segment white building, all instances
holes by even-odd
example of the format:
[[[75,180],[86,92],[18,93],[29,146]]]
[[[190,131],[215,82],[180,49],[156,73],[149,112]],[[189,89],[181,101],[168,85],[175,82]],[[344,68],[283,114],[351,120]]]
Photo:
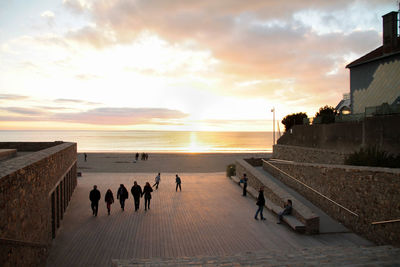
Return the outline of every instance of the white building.
[[[394,105],[400,103],[400,38],[398,34],[398,12],[391,12],[383,16],[383,45],[347,65],[346,68],[350,68],[350,105],[352,114],[364,113],[366,108],[379,106],[386,102],[389,105]]]

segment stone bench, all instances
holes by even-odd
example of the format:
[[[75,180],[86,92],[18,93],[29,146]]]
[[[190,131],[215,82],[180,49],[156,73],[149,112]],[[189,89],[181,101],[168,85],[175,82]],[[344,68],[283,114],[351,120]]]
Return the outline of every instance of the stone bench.
[[[298,232],[304,233],[306,229],[305,225],[298,220],[292,215],[284,215],[283,217],[283,221],[287,224],[294,230]],[[272,212],[276,214],[276,215],[283,210],[283,208],[275,204],[267,198],[265,198],[266,202],[265,207]],[[249,194],[256,199],[258,196],[259,192],[250,186],[248,186],[247,189],[248,194]],[[239,183],[240,179],[236,176],[232,176],[231,178],[234,182]],[[243,183],[238,184],[242,187],[243,187]]]
[[[259,195],[257,190],[260,186],[264,186],[264,197],[269,200],[268,202],[274,205],[274,209],[266,207],[275,213],[280,212],[288,199],[292,199],[293,205],[292,216],[284,216],[284,221],[294,229],[296,230],[303,231],[308,234],[315,234],[319,233],[319,216],[284,188],[283,188],[270,179],[264,174],[259,171],[244,160],[236,160],[236,173],[238,177],[242,177],[245,172],[248,178],[248,188],[252,187],[253,189],[248,189],[249,194],[253,190],[255,191],[255,198]]]

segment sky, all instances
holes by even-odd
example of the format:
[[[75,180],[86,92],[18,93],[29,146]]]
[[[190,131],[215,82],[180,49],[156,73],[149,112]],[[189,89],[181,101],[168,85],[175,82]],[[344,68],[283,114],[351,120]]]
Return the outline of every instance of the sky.
[[[398,2],[391,0],[342,0],[328,1],[306,0],[291,1],[229,0],[97,0],[0,0],[0,130],[148,130],[197,131],[272,131],[273,107],[278,121],[289,114],[305,111],[310,118],[324,105],[336,106],[344,93],[349,93],[349,70],[344,67],[352,61],[380,46],[382,42],[382,15],[398,9]]]

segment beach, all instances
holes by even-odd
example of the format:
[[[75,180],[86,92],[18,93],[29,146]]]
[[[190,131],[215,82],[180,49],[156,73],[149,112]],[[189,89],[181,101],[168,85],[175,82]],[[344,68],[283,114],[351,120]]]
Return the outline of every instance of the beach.
[[[158,172],[179,173],[200,173],[225,172],[227,165],[234,163],[237,159],[250,158],[263,158],[270,157],[271,153],[149,153],[149,160],[141,160],[139,155],[139,160],[135,161],[135,153],[87,153],[87,161],[85,162],[83,153],[78,153],[78,172],[98,172],[121,173],[154,173]]]

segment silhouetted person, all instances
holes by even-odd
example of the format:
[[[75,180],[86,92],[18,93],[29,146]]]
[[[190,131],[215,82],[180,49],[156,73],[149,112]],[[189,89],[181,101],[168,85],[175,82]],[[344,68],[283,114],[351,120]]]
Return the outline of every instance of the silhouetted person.
[[[135,156],[135,160],[137,161],[139,157],[139,153],[137,152]]]
[[[145,211],[147,211],[147,209],[151,209],[150,208],[151,192],[153,192],[153,190],[150,184],[148,183],[150,182],[146,182],[146,184],[143,189],[142,196],[144,195],[145,203]]]
[[[263,192],[265,192],[264,191],[263,187],[260,187],[259,192],[259,193],[256,204],[258,207],[258,209],[255,215],[255,219],[258,220],[257,215],[258,217],[258,213],[260,213],[260,216],[261,220],[265,220],[265,218],[263,216],[263,209],[265,204],[265,200]]]
[[[110,215],[111,205],[114,203],[114,199],[113,194],[111,190],[112,189],[108,189],[105,196],[105,200],[107,207],[108,215]]]
[[[278,217],[279,221],[276,223],[280,224],[282,222],[283,216],[284,215],[290,215],[292,212],[292,201],[289,199],[288,198],[286,205],[285,203],[284,207],[283,211],[282,211],[278,213]]]
[[[156,188],[157,190],[160,182],[161,177],[160,179],[160,173],[158,173],[158,174],[155,178],[155,184],[154,183],[153,187],[156,186]]]
[[[142,188],[138,185],[136,181],[134,181],[134,184],[131,189],[131,192],[133,196],[135,205],[135,211],[137,211],[139,209],[140,199],[142,195]]]
[[[248,179],[246,174],[243,174],[243,178],[240,180],[239,184],[242,183],[243,183],[243,194],[241,195],[246,196],[247,192],[247,185]]]
[[[181,179],[178,175],[177,173],[176,176],[176,192],[179,186],[180,192],[181,190]]]
[[[117,193],[117,199],[119,199],[121,207],[121,208],[124,212],[125,203],[125,200],[129,197],[128,192],[124,185],[122,184],[121,183]]]
[[[97,216],[98,212],[98,203],[101,198],[101,195],[99,190],[97,190],[97,186],[95,184],[93,187],[93,190],[90,191],[89,198],[91,202],[91,206],[93,213],[94,216]]]
[[[87,155],[88,154],[84,153],[84,160],[86,163],[87,159]]]

